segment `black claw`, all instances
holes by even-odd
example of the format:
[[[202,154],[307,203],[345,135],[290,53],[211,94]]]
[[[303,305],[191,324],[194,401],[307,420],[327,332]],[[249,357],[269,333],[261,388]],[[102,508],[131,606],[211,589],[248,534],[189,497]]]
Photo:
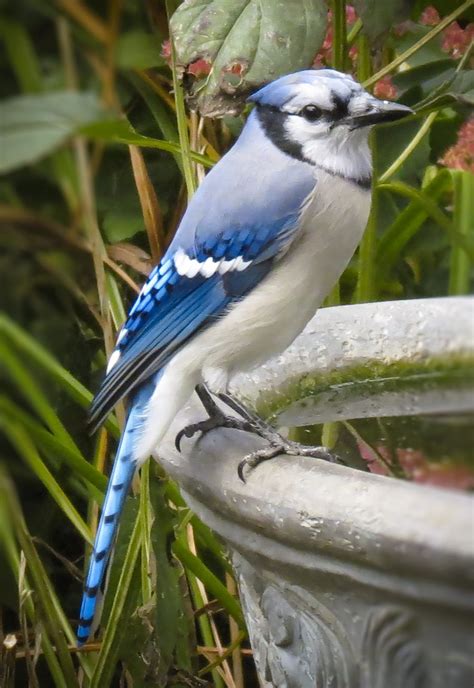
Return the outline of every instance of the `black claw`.
[[[240,479],[244,484],[246,483],[246,479],[244,474],[244,470],[247,464],[247,460],[243,459],[238,465],[237,472]]]
[[[184,433],[184,431],[182,430],[180,431],[179,431],[175,438],[175,446],[177,450],[177,451],[181,453],[181,441],[183,437]]]

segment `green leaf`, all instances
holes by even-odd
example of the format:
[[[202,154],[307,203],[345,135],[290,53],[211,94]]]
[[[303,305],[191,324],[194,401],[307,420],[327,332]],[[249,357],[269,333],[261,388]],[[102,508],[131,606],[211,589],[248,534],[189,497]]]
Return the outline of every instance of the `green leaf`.
[[[80,131],[84,135],[97,140],[157,149],[166,151],[174,154],[179,153],[181,149],[179,144],[168,141],[153,138],[142,135],[135,131],[131,124],[125,119],[111,120],[96,122],[83,126]],[[215,163],[206,156],[191,151],[190,155],[193,160],[207,167],[211,167]]]
[[[189,643],[190,635],[190,623],[185,612],[184,601],[180,583],[183,574],[179,562],[170,555],[170,542],[174,535],[174,528],[176,524],[176,512],[171,509],[165,499],[166,481],[151,480],[150,485],[150,493],[154,516],[151,532],[151,541],[156,563],[157,578],[156,587],[156,636],[161,659],[159,670],[160,676],[165,676],[175,656],[177,661],[177,668],[191,670],[191,663]]]
[[[371,0],[354,0],[353,4],[357,12],[363,23],[363,32],[373,41],[377,39],[382,35],[390,30],[394,23],[398,23],[409,17],[410,13],[410,3],[405,2],[405,0]]]
[[[117,584],[113,589],[113,599],[98,659],[90,684],[90,688],[103,688],[110,685],[115,670],[115,666],[120,646],[127,635],[127,621],[134,606],[140,579],[137,563],[140,550],[141,535],[140,530],[140,520],[136,518],[120,572],[120,576]]]
[[[30,37],[24,26],[18,22],[4,18],[0,18],[0,37],[3,43],[11,66],[19,83],[22,91],[31,93],[40,92],[42,89],[42,79],[37,58],[35,53],[35,49]]]
[[[71,398],[83,407],[88,408],[92,400],[92,394],[62,366],[38,342],[6,316],[0,313],[0,335],[13,343],[17,352],[22,352],[27,355],[29,360],[37,365],[43,370],[64,389]],[[119,430],[117,422],[113,415],[109,417],[104,426],[115,436],[119,436]],[[68,437],[66,442],[70,443]]]
[[[138,210],[134,213],[133,209],[123,208],[125,209],[118,208],[115,210],[106,211],[102,221],[102,228],[109,243],[116,243],[128,240],[133,237],[139,232],[144,231],[143,215]]]
[[[283,74],[309,67],[325,36],[327,8],[323,0],[189,0],[178,7],[171,20],[170,25],[176,48],[176,66],[187,72],[186,86],[191,107],[198,108],[202,115],[211,117],[238,113],[242,108],[246,96],[250,90]],[[212,66],[211,71],[207,76],[205,71]],[[188,68],[194,63],[195,70]],[[195,79],[190,76],[197,71]],[[200,79],[199,68],[204,77]]]
[[[407,121],[402,121],[374,129],[373,137],[377,153],[374,158],[374,169],[376,178],[381,177],[403,154],[405,149],[416,136],[420,128],[420,121],[411,118]],[[394,177],[412,183],[416,183],[422,174],[424,169],[429,162],[430,153],[429,138],[429,130],[427,130],[408,157],[395,172]]]
[[[0,148],[2,152],[0,160],[0,172],[7,172],[26,164],[31,164],[54,150],[83,125],[104,118],[105,113],[97,96],[91,93],[61,92],[43,94],[23,95],[8,99],[0,103]]]
[[[425,112],[431,110],[437,110],[442,108],[459,104],[469,107],[474,105],[474,70],[462,70],[454,74],[453,78],[447,80],[438,88],[434,91],[429,92],[426,98],[417,104],[416,108],[418,112]]]
[[[141,31],[136,30],[127,32],[120,36],[116,49],[116,57],[118,67],[124,69],[147,69],[152,67],[163,66],[166,64],[164,59],[160,53],[160,44],[158,36]]]

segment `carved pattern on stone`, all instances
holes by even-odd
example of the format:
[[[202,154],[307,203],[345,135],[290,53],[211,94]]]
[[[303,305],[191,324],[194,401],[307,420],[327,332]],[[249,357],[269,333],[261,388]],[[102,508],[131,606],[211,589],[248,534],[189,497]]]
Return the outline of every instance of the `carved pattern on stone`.
[[[398,606],[384,605],[372,608],[367,615],[363,629],[361,653],[362,657],[361,674],[361,688],[366,686],[372,688],[430,688],[424,651],[419,639],[418,625],[415,616]]]
[[[241,597],[248,622],[255,660],[264,688],[353,688],[357,683],[355,663],[343,629],[329,610],[318,603],[301,588],[265,582],[246,561],[239,557],[233,562],[237,567]]]
[[[357,622],[360,632],[351,642],[345,629],[333,612],[300,587],[288,584],[273,575],[259,574],[251,564],[240,555],[234,552],[234,565],[238,578],[242,602],[249,629],[255,660],[263,688],[431,688],[424,649],[420,640],[417,619],[412,613],[398,605],[380,605],[370,608],[365,617]]]

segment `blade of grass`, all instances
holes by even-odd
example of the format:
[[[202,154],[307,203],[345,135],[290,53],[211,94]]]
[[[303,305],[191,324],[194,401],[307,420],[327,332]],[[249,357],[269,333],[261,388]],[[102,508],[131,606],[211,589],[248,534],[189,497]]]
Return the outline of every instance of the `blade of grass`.
[[[18,584],[20,573],[20,554],[18,550],[14,535],[12,518],[7,506],[6,502],[3,498],[4,493],[8,490],[14,489],[12,483],[0,465],[0,516],[0,546],[5,553],[6,559],[9,564],[14,577]],[[57,688],[67,688],[67,683],[48,635],[47,631],[44,627],[41,634],[41,646],[53,681]],[[31,594],[25,600],[25,610],[32,625],[40,624]],[[31,592],[31,587],[28,582],[26,577],[24,585]]]
[[[246,633],[244,631],[240,631],[235,637],[229,646],[222,653],[218,658],[199,671],[199,676],[202,676],[212,671],[216,668],[220,666],[228,657],[232,656],[239,647],[246,637]],[[235,683],[237,688],[244,685],[242,681]]]
[[[99,122],[84,126],[80,128],[80,133],[89,138],[94,140],[129,145],[135,145],[139,147],[162,150],[170,153],[177,157],[179,161],[178,167],[181,163],[181,147],[179,143],[175,143],[168,141],[145,136],[136,132],[126,120]],[[213,166],[215,162],[207,156],[190,150],[190,158],[208,168]]]
[[[189,202],[196,189],[196,183],[193,171],[192,158],[191,160],[187,120],[186,115],[183,89],[178,79],[176,67],[176,56],[173,37],[170,35],[171,61],[171,65],[173,80],[173,87],[175,99],[176,113],[179,138],[181,149],[182,162],[184,177],[187,189],[188,201]],[[166,0],[166,6],[168,14],[168,19],[171,15],[172,9],[170,1]]]
[[[395,182],[393,183],[377,185],[379,190],[387,190],[410,199],[416,203],[426,211],[427,216],[431,217],[439,226],[445,230],[454,246],[460,248],[466,255],[469,260],[474,261],[474,242],[469,243],[466,237],[466,232],[457,231],[455,224],[430,197],[426,192],[420,191],[402,182]]]
[[[438,112],[432,112],[427,117],[414,137],[398,157],[379,178],[378,182],[383,183],[390,179],[401,167],[419,144],[430,129],[437,116]]]
[[[29,35],[23,26],[19,22],[3,17],[0,20],[0,34],[6,53],[8,61],[18,81],[21,91],[25,93],[39,93],[42,89],[42,79],[39,65],[33,44]]]
[[[399,258],[405,246],[420,228],[428,216],[425,207],[421,207],[418,201],[413,200],[398,216],[381,238],[376,252],[376,263],[387,274]],[[451,178],[447,170],[442,170],[423,190],[423,195],[433,201],[450,189],[452,184]]]
[[[101,43],[107,44],[109,40],[109,33],[108,28],[104,21],[84,4],[81,0],[55,0],[58,7],[78,23],[88,34]]]
[[[150,462],[148,461],[142,467],[140,473],[139,515],[141,538],[141,556],[140,560],[141,580],[142,604],[147,604],[151,598],[153,593],[152,586],[150,565],[151,561],[151,548],[150,537],[152,518],[150,499],[149,483],[150,477]]]
[[[124,609],[141,547],[141,519],[137,516],[124,560],[120,577],[116,589],[114,598],[96,665],[91,679],[89,688],[105,688],[109,685],[115,670],[116,659],[120,644],[127,633],[127,624],[120,621]]]
[[[229,646],[228,651],[231,651],[232,661],[233,675],[236,686],[236,688],[244,688],[245,683],[242,659],[241,644],[246,637],[246,633],[239,631],[238,627],[234,620],[229,616],[229,628],[231,645]],[[236,596],[238,593],[235,577],[226,572],[226,585],[229,592],[232,596]]]
[[[56,413],[39,387],[34,381],[29,372],[22,364],[10,348],[0,341],[0,356],[9,375],[28,403],[36,412],[50,430],[54,434],[65,444],[78,451],[76,444],[64,426]]]
[[[346,4],[344,0],[332,0],[331,4],[332,8],[333,22],[332,60],[332,64],[334,68],[340,71],[345,71],[346,65],[346,43],[347,39],[346,30]]]
[[[222,648],[215,627],[213,627],[212,620],[207,614],[200,614],[198,618],[198,623],[205,646],[216,645],[220,651]],[[208,600],[204,586],[189,570],[186,571],[193,602],[194,609],[200,609],[208,605]],[[188,523],[185,527],[181,526],[182,532],[178,537],[183,546],[191,551],[196,556],[194,537],[192,527]],[[228,666],[221,672],[214,670],[212,673],[214,684],[216,688],[223,688],[224,685],[229,685],[227,675],[229,672]]]
[[[362,239],[359,247],[357,269],[358,267],[358,277],[354,301],[357,303],[370,301],[376,299],[375,264],[375,256],[377,225],[377,210],[378,196],[377,192],[374,188],[372,191],[372,203],[368,222]],[[362,33],[358,40],[358,60],[357,75],[359,80],[362,81],[370,76],[372,68],[371,52],[367,37]],[[374,150],[371,154],[376,155],[376,151]]]
[[[100,502],[106,488],[107,478],[94,468],[81,454],[62,442],[55,436],[47,431],[39,422],[14,403],[5,397],[0,397],[0,414],[6,415],[10,420],[14,420],[26,430],[28,434],[46,454],[52,454],[65,464],[70,467],[73,472],[84,480],[86,488],[92,490],[91,495]]]
[[[86,541],[92,544],[92,536],[90,530],[54,477],[42,460],[34,444],[21,426],[10,419],[7,423],[1,424],[3,431],[17,451],[31,469],[46,488],[53,499],[74,527]]]
[[[200,543],[210,551],[215,556],[223,570],[232,575],[233,571],[228,559],[225,555],[224,550],[222,545],[212,531],[193,514],[191,517],[190,522],[197,537]],[[176,507],[187,508],[187,506],[179,491],[178,486],[171,479],[167,479],[166,483],[165,492],[166,499],[170,500]]]
[[[8,338],[13,344],[15,348],[26,354],[27,358],[41,368],[76,402],[84,408],[88,408],[92,400],[92,393],[62,366],[33,338],[5,315],[0,314],[0,334]],[[119,436],[119,427],[115,418],[112,416],[107,419],[105,426],[115,437]]]
[[[74,642],[74,635],[67,619],[58,601],[55,590],[42,563],[27,527],[13,486],[4,477],[0,482],[1,495],[10,514],[15,527],[15,531],[20,547],[24,551],[28,566],[28,575],[31,581],[32,587],[35,591],[38,604],[42,611],[41,618],[55,646],[58,659],[65,678],[67,688],[72,688],[78,684],[73,665],[66,641]],[[80,659],[82,667],[87,674],[90,666],[84,657]],[[9,489],[5,488],[9,483]]]
[[[454,196],[454,222],[458,235],[471,240],[471,245],[474,238],[474,177],[470,172],[462,170],[450,170],[453,182]],[[470,275],[474,260],[473,254],[469,255],[458,245],[453,245],[451,253],[449,287],[449,295],[464,295],[470,292]]]
[[[228,591],[224,584],[220,581],[214,573],[208,569],[204,563],[197,557],[192,554],[180,541],[176,540],[172,545],[172,549],[174,553],[186,569],[188,569],[203,582],[206,588],[213,596],[217,598],[222,605],[235,620],[241,629],[245,629],[245,623],[239,603]]]
[[[157,263],[163,254],[165,243],[162,215],[158,199],[149,176],[143,155],[139,148],[131,145],[129,148],[133,173],[142,211],[149,244],[150,252],[152,256],[154,263]]]

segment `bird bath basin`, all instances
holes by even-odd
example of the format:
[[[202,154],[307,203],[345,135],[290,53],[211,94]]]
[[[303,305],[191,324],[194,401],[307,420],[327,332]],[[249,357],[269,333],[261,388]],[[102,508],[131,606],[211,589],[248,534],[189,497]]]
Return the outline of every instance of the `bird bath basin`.
[[[326,427],[347,467],[304,457],[279,457],[255,469],[245,485],[237,478],[237,466],[243,455],[263,445],[261,439],[233,430],[216,430],[201,440],[185,441],[181,455],[173,448],[174,436],[181,427],[204,417],[195,399],[179,415],[160,449],[160,461],[181,487],[190,507],[226,541],[232,556],[261,685],[267,688],[470,688],[474,685],[474,499],[468,491],[474,487],[473,430],[474,299],[448,298],[347,306],[321,310],[286,352],[256,371],[234,379],[232,392],[278,425],[293,428],[299,440],[320,441],[322,423],[332,423]]]

